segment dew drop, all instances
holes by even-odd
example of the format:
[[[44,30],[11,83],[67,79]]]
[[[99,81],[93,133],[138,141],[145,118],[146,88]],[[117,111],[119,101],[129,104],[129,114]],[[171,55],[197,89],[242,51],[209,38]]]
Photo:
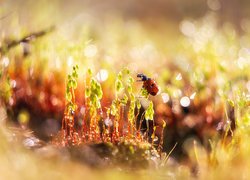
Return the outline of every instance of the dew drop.
[[[194,100],[193,99],[195,98],[196,94],[196,93],[195,91],[194,93],[190,95],[190,99]]]
[[[168,94],[167,93],[163,93],[161,94],[163,102],[166,103],[168,102],[170,98]]]
[[[102,69],[97,73],[96,77],[99,82],[103,82],[107,80],[108,76],[108,71],[104,69]]]
[[[185,96],[181,98],[180,102],[181,106],[186,107],[188,107],[190,105],[190,101],[189,97]]]
[[[176,77],[177,82],[178,81],[182,80],[182,76],[180,72]]]

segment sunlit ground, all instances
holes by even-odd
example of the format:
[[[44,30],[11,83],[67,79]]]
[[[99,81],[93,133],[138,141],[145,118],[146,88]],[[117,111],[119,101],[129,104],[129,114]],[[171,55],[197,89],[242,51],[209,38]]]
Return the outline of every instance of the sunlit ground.
[[[0,1],[0,62],[1,66],[0,93],[1,98],[0,105],[1,135],[0,152],[0,174],[5,179],[32,179],[36,177],[46,178],[51,177],[63,179],[76,178],[97,179],[101,178],[114,179],[118,177],[122,179],[136,178],[141,177],[146,179],[187,178],[197,177],[203,179],[248,179],[250,175],[248,171],[250,164],[250,145],[249,138],[250,112],[249,108],[250,100],[250,21],[242,15],[236,22],[230,15],[224,20],[220,11],[223,6],[222,1],[208,1],[203,7],[198,3],[193,5],[202,8],[191,15],[185,16],[185,3],[168,1],[173,8],[170,12],[161,16],[161,4],[152,6],[157,10],[145,11],[136,4],[129,5],[123,2],[120,6],[102,3],[78,2],[62,2],[58,1],[48,2],[44,0],[36,2],[30,1]],[[157,126],[156,133],[159,139],[164,129],[163,147],[161,157],[151,157],[148,169],[142,169],[131,172],[120,167],[114,167],[101,170],[92,168],[87,164],[71,160],[60,150],[54,148],[51,141],[60,129],[60,123],[64,114],[65,102],[65,88],[67,81],[67,76],[75,65],[79,65],[78,76],[78,86],[76,90],[76,103],[80,110],[80,114],[84,115],[84,104],[87,69],[91,69],[94,77],[101,85],[103,93],[101,104],[105,113],[116,97],[115,81],[119,72],[125,68],[129,69],[132,77],[136,80],[137,73],[143,73],[157,81],[160,91],[157,96],[149,96],[149,100],[154,103],[154,121]],[[45,32],[43,36],[19,43],[11,48],[7,47],[12,41],[17,41],[30,34],[41,31]],[[27,141],[32,131],[42,142],[42,148],[27,150],[36,140]],[[142,84],[136,81],[133,85],[133,92],[138,98]],[[165,130],[162,125],[166,124]]]

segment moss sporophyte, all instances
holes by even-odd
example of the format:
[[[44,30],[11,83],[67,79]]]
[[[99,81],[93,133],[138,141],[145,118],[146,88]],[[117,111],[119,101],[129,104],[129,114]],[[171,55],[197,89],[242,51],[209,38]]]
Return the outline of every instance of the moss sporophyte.
[[[129,70],[125,68],[119,72],[114,83],[115,97],[109,107],[103,107],[101,102],[103,95],[101,84],[93,77],[93,72],[89,69],[87,70],[85,78],[84,103],[80,106],[85,108],[84,113],[80,125],[76,124],[76,115],[80,111],[76,103],[75,91],[77,87],[78,72],[79,68],[77,65],[73,67],[72,73],[68,75],[66,83],[66,93],[65,97],[66,101],[64,116],[62,120],[62,130],[61,128],[62,139],[59,139],[61,146],[78,145],[84,143],[113,143],[111,144],[128,143],[136,144],[145,143],[149,143],[148,128],[149,128],[148,121],[154,121],[154,113],[153,102],[148,99],[148,91],[144,88],[141,89],[139,96],[135,94],[133,86],[135,81]],[[149,101],[149,106],[144,111],[139,118],[139,113],[142,108],[140,100],[141,96]],[[146,133],[141,133],[141,124],[144,119],[147,123],[147,129]],[[155,137],[154,131],[151,138]],[[157,146],[161,146],[160,142]]]

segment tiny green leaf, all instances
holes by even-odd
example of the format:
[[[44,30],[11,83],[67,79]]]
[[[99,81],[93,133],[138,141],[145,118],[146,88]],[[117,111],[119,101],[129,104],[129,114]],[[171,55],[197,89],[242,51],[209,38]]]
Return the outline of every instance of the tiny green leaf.
[[[154,112],[153,105],[152,101],[151,101],[145,113],[145,119],[148,120],[153,120]]]
[[[115,86],[116,92],[119,92],[124,88],[122,83],[121,80],[117,79],[115,83]]]
[[[141,104],[139,100],[136,101],[136,106],[139,111],[141,107]]]
[[[69,92],[67,93],[66,94],[66,99],[69,103],[72,99],[72,96],[70,92]]]

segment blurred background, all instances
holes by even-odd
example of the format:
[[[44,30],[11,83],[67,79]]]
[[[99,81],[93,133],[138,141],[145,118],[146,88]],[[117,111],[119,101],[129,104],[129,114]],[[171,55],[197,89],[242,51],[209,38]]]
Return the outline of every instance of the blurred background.
[[[147,22],[156,23],[162,20],[167,21],[173,21],[177,23],[181,22],[184,18],[199,18],[204,16],[209,12],[215,12],[221,22],[229,21],[236,25],[239,30],[243,30],[240,27],[244,18],[248,18],[250,14],[248,7],[250,3],[246,0],[233,1],[235,0],[192,0],[187,2],[179,0],[157,0],[153,2],[149,0],[144,0],[139,2],[129,1],[120,1],[120,2],[109,0],[104,2],[94,1],[86,1],[74,0],[70,2],[54,0],[55,1],[40,0],[34,3],[34,2],[30,0],[20,1],[22,0],[12,1],[1,0],[1,20],[2,30],[11,26],[10,20],[14,17],[18,15],[18,24],[26,26],[30,28],[38,28],[46,25],[59,23],[68,23],[74,19],[79,19],[85,16],[101,21],[102,21],[109,16],[118,16],[127,20],[132,19],[136,19]],[[7,27],[3,26],[8,22],[9,22]]]

